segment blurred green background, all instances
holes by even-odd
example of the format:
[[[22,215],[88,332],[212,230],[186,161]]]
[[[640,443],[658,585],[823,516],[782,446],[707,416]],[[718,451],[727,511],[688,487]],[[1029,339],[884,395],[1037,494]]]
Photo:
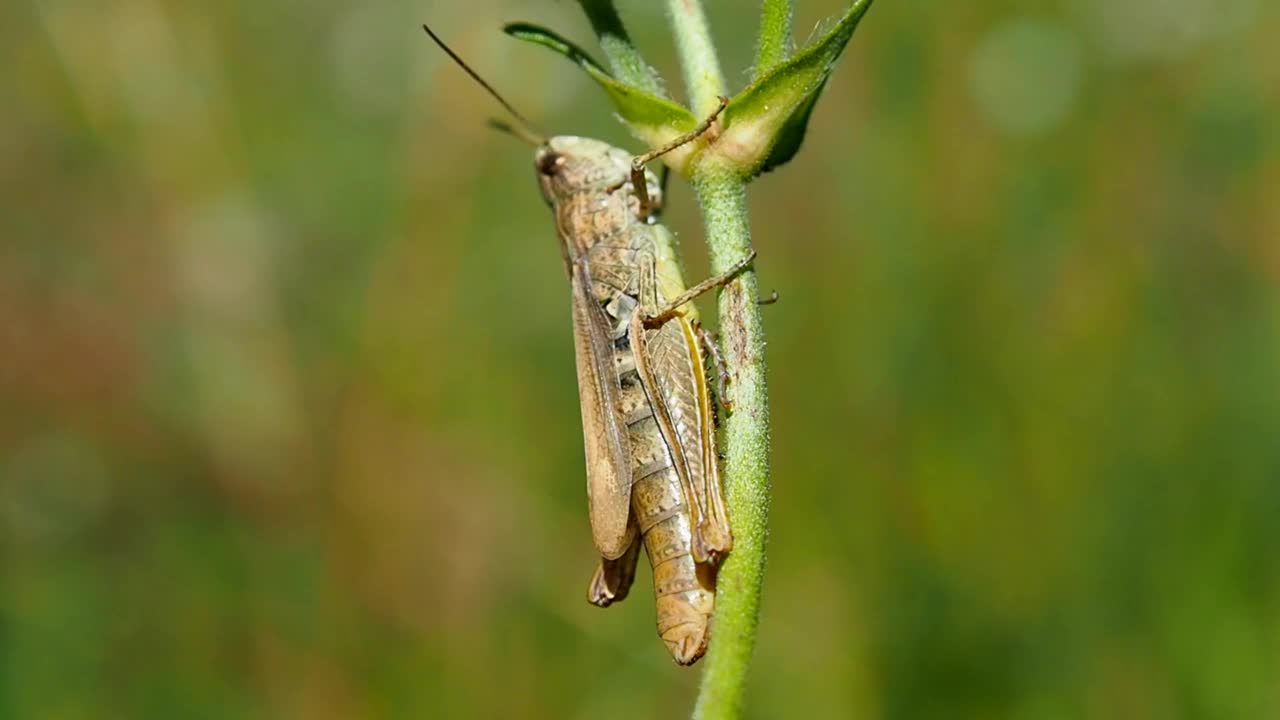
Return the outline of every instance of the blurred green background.
[[[674,667],[655,635],[647,566],[630,601],[603,612],[583,600],[594,561],[587,522],[566,281],[549,216],[535,188],[528,149],[484,125],[498,109],[422,35],[428,20],[540,126],[633,147],[595,86],[561,58],[501,35],[503,20],[539,21],[594,47],[574,2],[228,2],[19,0],[0,9],[0,197],[0,718],[654,718],[686,715],[699,673]],[[1280,5],[1265,0],[881,1],[866,16],[819,106],[799,158],[751,187],[760,282],[783,296],[767,313],[776,461],[769,571],[748,704],[751,718],[1280,718],[1280,45]],[[732,85],[742,86],[752,54],[755,3],[710,0],[709,10]],[[661,10],[621,0],[635,37],[678,93],[679,77]],[[666,221],[682,235],[692,279],[707,273],[699,218],[687,185],[673,181]],[[803,0],[797,38],[844,7],[843,0]]]

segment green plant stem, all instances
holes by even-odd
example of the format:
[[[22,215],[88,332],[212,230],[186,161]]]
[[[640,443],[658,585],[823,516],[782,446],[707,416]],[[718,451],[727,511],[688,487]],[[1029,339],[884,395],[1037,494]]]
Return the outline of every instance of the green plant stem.
[[[668,97],[657,71],[646,62],[632,42],[625,28],[612,0],[578,0],[594,29],[614,76],[623,82],[645,90],[660,97]]]
[[[787,58],[790,50],[794,9],[792,0],[763,0],[761,16],[761,27],[753,76],[758,79]]]
[[[766,549],[769,496],[769,415],[765,372],[763,328],[755,272],[749,269],[722,290],[719,299],[719,324],[733,407],[724,424],[726,458],[722,474],[735,544],[719,573],[711,640],[694,717],[703,720],[737,718],[741,712],[748,668],[755,645]],[[746,178],[732,167],[709,159],[694,166],[691,177],[702,211],[713,273],[723,272],[752,250],[746,202]],[[669,0],[668,9],[692,107],[696,115],[708,114],[727,90],[702,8],[699,0]]]
[[[727,94],[725,81],[701,4],[700,0],[668,0],[669,19],[674,33],[691,108],[696,116],[703,117],[710,114],[717,106],[719,96]]]
[[[719,299],[719,324],[724,358],[730,378],[729,392],[734,406],[724,424],[726,459],[722,474],[733,534],[734,547],[719,572],[712,636],[693,718],[700,720],[716,720],[740,717],[749,664],[756,642],[760,597],[765,567],[770,489],[769,417],[762,317],[758,302],[758,283],[754,271],[750,269],[723,290]],[[746,201],[746,182],[734,169],[703,163],[696,168],[692,178],[704,218],[713,272],[722,272],[751,250]]]

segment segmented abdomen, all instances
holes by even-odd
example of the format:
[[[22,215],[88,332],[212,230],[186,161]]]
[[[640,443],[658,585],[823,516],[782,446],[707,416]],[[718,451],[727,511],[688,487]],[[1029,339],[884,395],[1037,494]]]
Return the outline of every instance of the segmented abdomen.
[[[633,486],[631,500],[633,518],[640,529],[653,572],[658,632],[677,663],[689,665],[703,655],[709,638],[709,625],[714,603],[714,579],[701,575],[691,553],[693,537],[690,516],[683,489],[643,388],[634,369],[634,360],[628,348],[617,350],[622,390],[622,403],[627,422],[632,452]]]

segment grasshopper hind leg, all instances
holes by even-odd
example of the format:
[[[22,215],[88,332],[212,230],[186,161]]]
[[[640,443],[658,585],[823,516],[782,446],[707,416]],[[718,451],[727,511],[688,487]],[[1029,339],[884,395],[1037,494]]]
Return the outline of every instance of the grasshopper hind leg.
[[[588,592],[588,602],[599,607],[604,608],[627,597],[635,576],[641,544],[633,523],[628,529],[628,533],[632,536],[632,540],[623,555],[615,559],[601,558],[591,579]]]

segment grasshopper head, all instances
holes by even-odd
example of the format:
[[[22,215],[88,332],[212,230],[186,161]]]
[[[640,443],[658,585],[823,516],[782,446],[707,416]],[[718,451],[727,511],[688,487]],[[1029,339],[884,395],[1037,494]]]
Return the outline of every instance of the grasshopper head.
[[[550,138],[535,151],[535,165],[544,199],[551,205],[559,199],[586,190],[604,190],[619,188],[631,181],[632,156],[626,151],[595,139],[575,136],[559,136]],[[650,197],[660,206],[661,192],[656,176],[646,169],[645,174]]]

